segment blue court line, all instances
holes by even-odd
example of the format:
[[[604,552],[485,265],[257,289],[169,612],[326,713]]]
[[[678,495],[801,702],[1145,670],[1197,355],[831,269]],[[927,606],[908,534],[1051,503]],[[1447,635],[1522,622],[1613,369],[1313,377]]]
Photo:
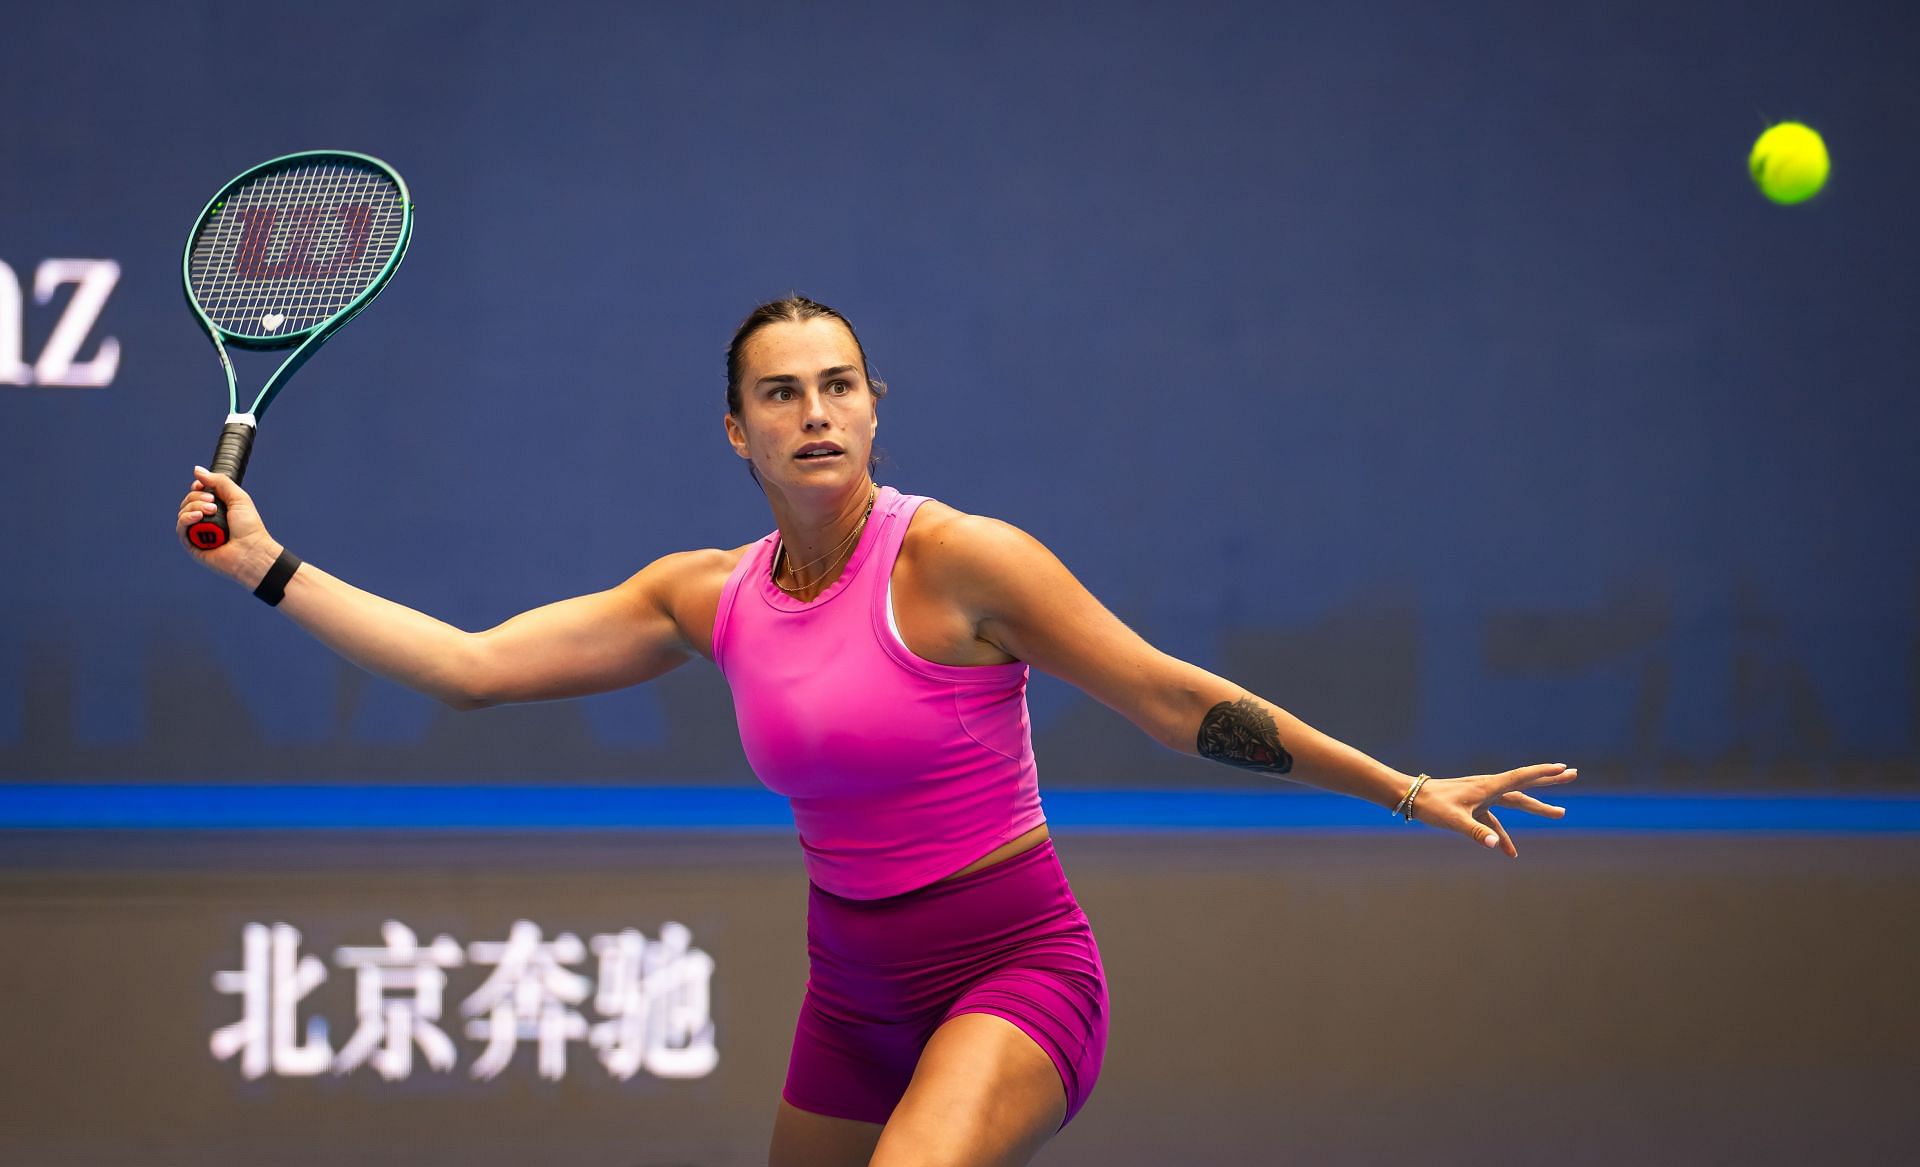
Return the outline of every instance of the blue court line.
[[[145,829],[694,830],[740,832],[792,832],[792,817],[784,799],[758,787],[382,786],[40,784],[0,786],[0,829]],[[1920,797],[1786,794],[1585,795],[1561,794],[1570,815],[1559,822],[1510,811],[1509,826],[1555,831],[1883,833],[1920,833]],[[1130,832],[1406,830],[1406,826],[1380,808],[1343,796],[1255,790],[1131,790],[1057,789],[1042,791],[1049,823],[1067,830]]]

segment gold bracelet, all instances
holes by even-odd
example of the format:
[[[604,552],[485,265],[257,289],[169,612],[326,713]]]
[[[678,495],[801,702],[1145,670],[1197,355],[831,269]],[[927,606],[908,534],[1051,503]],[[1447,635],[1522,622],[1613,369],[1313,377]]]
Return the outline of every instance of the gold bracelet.
[[[1413,818],[1415,800],[1420,789],[1431,776],[1425,774],[1420,774],[1410,787],[1409,792],[1402,801],[1395,809],[1403,817],[1403,821],[1412,822]]]
[[[1411,799],[1414,791],[1420,785],[1417,777],[1410,785],[1408,792],[1397,802],[1389,814],[1397,817],[1403,814]]]
[[[1407,822],[1413,822],[1413,799],[1421,797],[1421,787],[1427,784],[1427,778],[1433,776],[1429,774],[1423,774],[1413,785],[1413,789],[1407,792]]]

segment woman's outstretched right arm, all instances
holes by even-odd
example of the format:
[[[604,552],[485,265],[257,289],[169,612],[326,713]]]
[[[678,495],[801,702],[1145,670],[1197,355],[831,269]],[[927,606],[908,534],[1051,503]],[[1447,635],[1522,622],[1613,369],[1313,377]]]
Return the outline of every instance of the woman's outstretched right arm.
[[[669,592],[685,557],[701,553],[684,553],[659,560],[610,590],[561,601],[523,613],[486,632],[471,633],[360,589],[304,562],[288,583],[279,608],[321,642],[361,668],[427,694],[456,709],[475,709],[497,704],[574,697],[625,687],[659,676],[696,655],[672,615]],[[177,536],[197,561],[251,590],[258,585],[283,548],[267,533],[250,496],[226,476],[196,467],[194,484],[177,515]],[[195,549],[185,538],[186,529],[211,509],[212,492],[217,493],[227,511],[230,541],[209,553]]]

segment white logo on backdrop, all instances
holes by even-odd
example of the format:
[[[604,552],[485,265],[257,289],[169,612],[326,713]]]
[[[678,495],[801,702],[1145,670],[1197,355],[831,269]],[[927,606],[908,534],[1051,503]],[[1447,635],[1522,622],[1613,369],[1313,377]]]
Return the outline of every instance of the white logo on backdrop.
[[[328,977],[318,957],[300,954],[301,933],[289,924],[246,924],[242,937],[243,969],[214,973],[215,990],[242,998],[242,1018],[213,1032],[209,1048],[220,1062],[238,1056],[243,1077],[340,1075],[367,1064],[388,1081],[404,1080],[413,1070],[416,1046],[431,1070],[449,1072],[458,1060],[455,1044],[440,1023],[449,969],[490,965],[494,971],[459,1005],[467,1037],[486,1043],[469,1073],[478,1080],[492,1079],[506,1068],[522,1043],[534,1043],[539,1076],[559,1081],[565,1074],[570,1042],[586,1042],[610,1075],[624,1082],[643,1069],[660,1078],[697,1078],[711,1073],[719,1061],[710,1009],[713,959],[690,944],[691,931],[677,922],[665,922],[656,941],[633,929],[594,936],[586,946],[571,932],[544,941],[539,926],[524,919],[513,924],[507,940],[462,945],[444,933],[427,946],[397,920],[382,926],[383,946],[339,947],[333,955],[336,966],[355,971],[357,1029],[335,1053],[325,1018],[309,1017],[303,1034],[297,1022],[300,1003]],[[589,949],[598,957],[597,982],[567,966],[584,963]],[[591,1022],[576,1008],[590,999],[600,1020]]]
[[[62,285],[76,285],[72,296],[45,341],[37,358],[30,364],[25,361],[25,319],[21,284],[10,266],[0,260],[0,385],[74,387],[103,387],[111,383],[120,363],[120,344],[115,337],[102,337],[92,358],[76,360],[120,276],[120,266],[113,260],[85,259],[45,259],[38,265],[34,277],[34,297],[36,304],[47,305]]]

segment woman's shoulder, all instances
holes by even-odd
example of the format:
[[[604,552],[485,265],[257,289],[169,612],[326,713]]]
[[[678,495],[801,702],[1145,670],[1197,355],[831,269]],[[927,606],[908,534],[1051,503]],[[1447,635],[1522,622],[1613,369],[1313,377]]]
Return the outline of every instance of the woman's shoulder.
[[[669,589],[711,586],[717,591],[746,554],[753,550],[755,542],[728,549],[716,548],[702,548],[670,553],[662,556],[649,565],[647,570],[656,574]]]
[[[655,575],[654,595],[658,604],[670,614],[686,642],[711,660],[712,631],[720,597],[728,579],[744,557],[754,549],[757,541],[729,549],[707,548],[671,553],[655,561],[646,571]]]
[[[928,497],[916,508],[903,537],[901,555],[923,569],[946,571],[989,562],[1011,555],[1016,557],[1039,545],[1033,537],[1014,525],[996,517],[966,512]]]
[[[948,666],[987,666],[1014,663],[1017,658],[980,634],[981,567],[1006,550],[1008,537],[1026,538],[1022,532],[998,519],[966,512],[929,498],[916,509],[903,538],[893,577],[896,586],[895,607],[903,640],[918,656]]]
[[[907,527],[902,537],[900,556],[911,561],[924,561],[938,556],[942,548],[952,541],[969,538],[972,528],[968,521],[983,518],[960,510],[936,499],[928,497],[923,499],[910,515]]]
[[[907,541],[928,544],[951,543],[957,541],[971,544],[992,542],[1014,536],[1032,538],[1012,524],[992,516],[966,512],[928,496],[913,512],[905,537]]]

